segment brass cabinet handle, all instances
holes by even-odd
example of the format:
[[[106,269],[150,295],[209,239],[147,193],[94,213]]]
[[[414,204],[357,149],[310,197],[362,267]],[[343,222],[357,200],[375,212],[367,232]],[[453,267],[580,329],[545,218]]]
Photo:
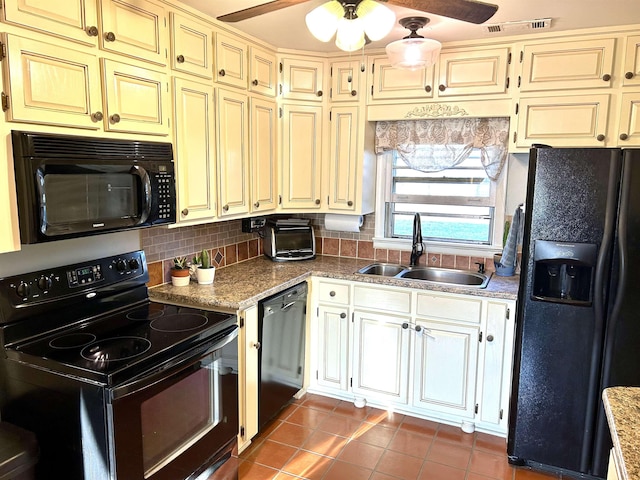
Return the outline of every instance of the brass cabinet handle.
[[[624,140],[623,141],[628,139],[628,135],[625,133],[621,133],[619,137],[620,140]]]
[[[322,90],[319,90],[316,95],[319,97],[322,97],[323,94]]]
[[[316,205],[320,205],[321,202],[320,199],[316,199],[315,202]]]
[[[183,216],[187,216],[189,212],[190,211],[186,208],[181,211],[181,212]]]
[[[603,81],[607,82],[611,80],[611,75],[609,74],[604,74],[602,78]]]
[[[180,63],[184,63],[185,59],[186,58],[182,55],[178,55],[177,58],[177,62]]]
[[[253,85],[256,86],[260,83],[259,82],[257,79],[254,79],[252,82]]]
[[[348,201],[347,204],[349,207],[353,206],[353,201]]]
[[[634,73],[630,71],[625,73],[625,78],[628,79],[632,79],[634,77]]]
[[[218,73],[220,77],[221,76],[225,76],[226,74],[225,70],[224,69],[220,69]]]
[[[91,119],[95,122],[97,122],[103,120],[103,113],[99,111],[95,112],[96,113],[91,114]]]
[[[605,135],[601,134],[600,134],[595,138],[599,141],[604,141],[605,137]]]
[[[229,206],[228,205],[224,205],[222,208],[224,212],[227,212],[229,210]]]
[[[110,116],[110,122],[113,124],[119,123],[121,119],[122,118],[118,115],[120,114],[114,114]]]
[[[351,93],[351,96],[355,97],[357,95],[357,91],[355,90],[353,90],[349,93]]]
[[[91,27],[87,27],[86,30],[87,35],[93,37],[98,36],[98,28],[95,26],[89,26]]]
[[[259,202],[255,202],[254,205],[255,208],[259,208],[260,204]]]
[[[444,92],[446,90],[446,86],[442,84],[440,85],[438,86],[440,87],[438,87],[441,92]]]
[[[114,33],[112,32],[107,32],[105,35],[105,40],[111,42],[112,42],[116,40],[116,37]]]
[[[432,91],[432,87],[430,85],[426,85],[428,86],[425,86],[425,90],[428,94],[429,93]]]

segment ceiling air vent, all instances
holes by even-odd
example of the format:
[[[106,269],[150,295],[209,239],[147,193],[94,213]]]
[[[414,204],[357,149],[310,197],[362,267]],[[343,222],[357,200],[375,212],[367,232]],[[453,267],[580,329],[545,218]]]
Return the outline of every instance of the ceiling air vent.
[[[521,21],[505,22],[498,24],[483,25],[487,33],[494,33],[511,32],[516,33],[520,31],[546,29],[551,27],[551,18],[541,18],[543,19],[527,20]]]

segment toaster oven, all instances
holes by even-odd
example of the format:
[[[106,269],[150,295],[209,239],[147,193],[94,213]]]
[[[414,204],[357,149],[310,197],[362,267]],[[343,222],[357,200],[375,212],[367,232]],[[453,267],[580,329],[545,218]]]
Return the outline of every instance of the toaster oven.
[[[315,258],[315,239],[313,227],[307,224],[303,224],[295,220],[290,221],[284,220],[280,220],[276,222],[268,222],[265,228],[264,247],[264,251],[265,255],[275,261],[307,260]]]

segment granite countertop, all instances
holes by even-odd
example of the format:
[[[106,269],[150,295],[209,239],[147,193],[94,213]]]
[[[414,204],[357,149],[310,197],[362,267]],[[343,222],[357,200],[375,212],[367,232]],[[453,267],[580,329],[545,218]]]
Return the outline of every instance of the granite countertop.
[[[152,300],[161,302],[200,307],[206,309],[232,311],[244,309],[256,304],[261,300],[302,282],[312,275],[343,280],[355,280],[372,284],[402,286],[420,289],[506,299],[517,299],[519,276],[505,277],[493,276],[485,289],[470,287],[437,284],[416,280],[409,280],[371,275],[356,274],[356,270],[374,262],[370,260],[359,260],[328,256],[319,256],[313,261],[274,262],[264,257],[260,257],[227,267],[217,269],[213,285],[200,285],[192,281],[188,287],[174,287],[169,283],[150,288],[149,295]]]
[[[603,398],[605,410],[613,442],[613,451],[617,466],[619,480],[640,480],[640,387],[612,387],[604,389]]]

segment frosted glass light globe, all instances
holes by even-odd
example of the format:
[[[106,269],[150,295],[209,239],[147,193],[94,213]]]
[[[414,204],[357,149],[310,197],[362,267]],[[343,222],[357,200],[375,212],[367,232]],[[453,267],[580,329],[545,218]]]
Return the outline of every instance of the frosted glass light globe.
[[[340,2],[333,0],[321,5],[310,12],[306,15],[305,20],[307,27],[314,37],[323,42],[329,42],[336,32],[338,25],[344,14],[344,10]]]

